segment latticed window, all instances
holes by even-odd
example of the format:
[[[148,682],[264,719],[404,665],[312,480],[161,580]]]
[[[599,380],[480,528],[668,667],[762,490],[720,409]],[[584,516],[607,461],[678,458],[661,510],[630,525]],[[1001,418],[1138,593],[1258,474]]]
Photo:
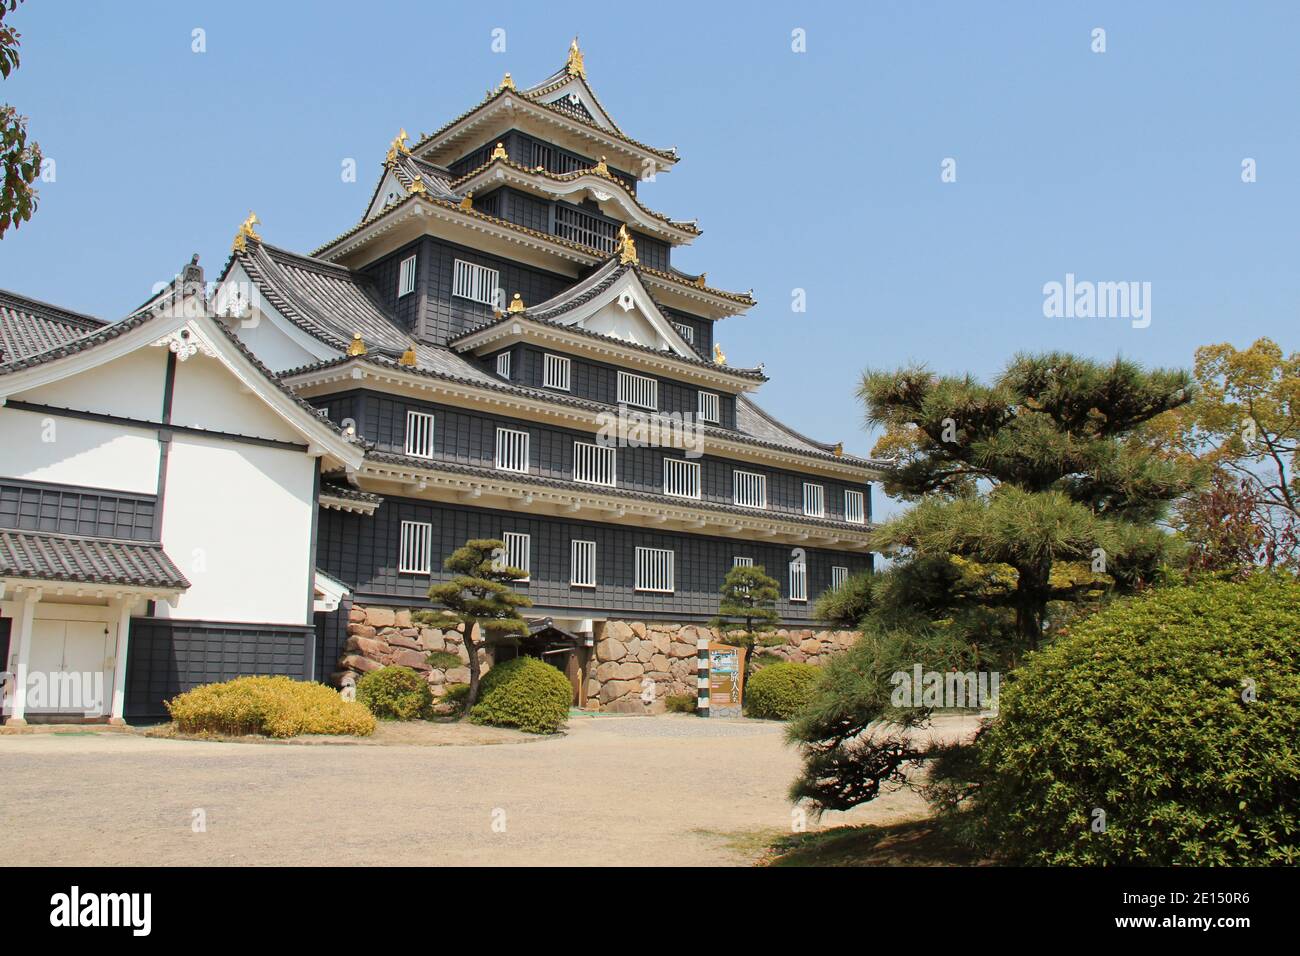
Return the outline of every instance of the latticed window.
[[[529,432],[498,427],[497,432],[496,459],[496,467],[501,470],[525,473],[529,470]]]
[[[754,567],[754,561],[753,557],[735,556],[733,558],[733,567]]]
[[[496,292],[499,286],[499,271],[458,259],[454,261],[453,295],[493,306]]]
[[[496,359],[496,366],[497,374],[506,379],[510,379],[511,375],[511,352],[501,352]]]
[[[575,540],[571,541],[571,585],[577,587],[596,587],[596,542],[589,540]]]
[[[425,458],[431,458],[433,454],[434,430],[434,414],[408,410],[406,423],[405,452],[409,456]]]
[[[865,498],[863,492],[854,490],[846,490],[844,502],[845,508],[845,521],[855,523],[865,523]]]
[[[398,571],[404,574],[430,574],[432,524],[425,522],[402,521],[400,527],[400,547]]]
[[[575,440],[574,447],[574,458],[573,477],[575,481],[612,487],[616,486],[616,447],[599,445]]]
[[[544,373],[543,386],[566,391],[570,390],[570,375],[571,363],[569,358],[562,356],[546,353],[544,357]]]
[[[789,569],[789,600],[799,602],[807,602],[807,564],[801,560],[790,562]]]
[[[649,409],[658,409],[657,380],[650,377],[619,370],[617,384],[618,393],[617,397],[618,403]]]
[[[616,244],[617,224],[610,220],[595,216],[574,207],[556,203],[554,210],[554,234],[558,237],[609,253],[613,251]]]
[[[738,470],[734,470],[733,475],[733,500],[736,505],[754,508],[766,508],[766,476],[761,474]]]
[[[698,414],[701,421],[715,423],[720,423],[720,402],[718,394],[711,392],[699,391]]]
[[[670,592],[674,591],[674,552],[670,549],[636,547],[635,589],[639,591]]]
[[[831,587],[834,589],[841,587],[848,579],[848,567],[834,566],[831,569]]]
[[[505,548],[505,558],[507,566],[524,572],[524,577],[516,580],[525,581],[530,580],[530,566],[531,534],[507,532],[502,537]]]
[[[699,463],[667,457],[664,461],[664,494],[672,496],[699,499],[701,495],[701,467]]]
[[[672,324],[674,328],[683,339],[689,344],[694,345],[695,339],[695,331],[694,327],[683,323],[673,322]]]
[[[398,297],[414,292],[416,279],[416,269],[417,257],[413,255],[402,260],[399,269]]]
[[[825,504],[824,487],[820,484],[804,482],[803,487],[803,515],[814,517],[825,517]]]

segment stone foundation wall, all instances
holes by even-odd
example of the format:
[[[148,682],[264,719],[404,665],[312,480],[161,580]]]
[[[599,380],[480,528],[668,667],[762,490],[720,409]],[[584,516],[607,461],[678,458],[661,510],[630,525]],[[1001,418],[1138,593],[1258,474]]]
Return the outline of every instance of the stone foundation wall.
[[[417,624],[411,620],[411,611],[380,607],[365,608],[353,606],[349,613],[346,644],[336,672],[332,676],[333,683],[341,684],[349,673],[358,679],[364,673],[389,665],[402,665],[413,669],[425,676],[435,697],[444,696],[447,685],[469,682],[468,655],[464,641],[464,625],[449,618],[445,627]],[[444,651],[456,654],[461,663],[451,667],[432,667],[426,659],[433,651]],[[490,655],[479,649],[480,670],[484,673],[491,667]]]
[[[588,706],[605,711],[632,713],[657,713],[666,710],[664,698],[671,695],[697,696],[697,642],[700,638],[727,643],[727,639],[716,630],[705,626],[615,620],[596,624],[596,646],[584,678]],[[780,629],[765,637],[757,649],[754,664],[783,661],[823,664],[830,655],[851,645],[858,632],[802,629],[796,630]],[[643,682],[647,677],[655,682],[655,698],[652,704],[643,703]]]

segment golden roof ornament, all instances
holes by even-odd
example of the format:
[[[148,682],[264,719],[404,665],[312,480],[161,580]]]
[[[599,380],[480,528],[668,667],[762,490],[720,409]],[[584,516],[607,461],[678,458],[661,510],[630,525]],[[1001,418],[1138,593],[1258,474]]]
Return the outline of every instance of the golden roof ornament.
[[[408,344],[407,349],[403,352],[398,361],[400,365],[408,367],[415,367],[417,364],[416,352],[414,342]]]
[[[833,449],[833,455],[836,457],[843,457],[844,450],[843,449],[843,442],[837,442]]]
[[[346,355],[350,357],[354,357],[366,354],[367,350],[361,335],[358,331],[353,336],[352,340],[346,350]]]
[[[508,160],[508,155],[502,142],[497,142],[495,147],[490,157],[491,160],[502,159]]]
[[[413,178],[410,186],[408,192],[412,194],[426,194],[427,190],[420,175],[416,174]]]
[[[593,172],[598,175],[607,178],[613,178],[606,163],[606,159],[603,155],[593,169]]]
[[[516,88],[510,72],[506,72],[502,80],[497,89],[498,92],[503,89],[515,90]]]
[[[702,289],[706,287],[707,283],[707,273],[702,273],[695,278],[694,283],[695,286]]]
[[[577,36],[575,36],[570,46],[566,63],[566,71],[569,76],[586,79],[585,67],[584,62],[583,55],[580,50]]]
[[[726,356],[719,343],[715,343],[713,350],[714,360],[717,365],[726,365],[727,361]]]
[[[521,298],[520,293],[516,292],[508,306],[508,313],[516,313],[523,312],[526,307]]]
[[[470,191],[459,201],[459,209],[466,211],[473,211],[473,192]]]
[[[261,222],[252,210],[247,217],[241,224],[232,243],[232,251],[243,252],[247,250],[247,240],[251,239],[260,243],[261,237],[254,231],[254,226]]]
[[[398,134],[390,144],[385,160],[385,165],[389,167],[395,166],[401,156],[410,155],[410,149],[406,142],[408,138],[406,131],[401,127]]]
[[[625,265],[639,265],[639,261],[635,242],[624,225],[620,225],[617,237],[617,246],[620,264]]]

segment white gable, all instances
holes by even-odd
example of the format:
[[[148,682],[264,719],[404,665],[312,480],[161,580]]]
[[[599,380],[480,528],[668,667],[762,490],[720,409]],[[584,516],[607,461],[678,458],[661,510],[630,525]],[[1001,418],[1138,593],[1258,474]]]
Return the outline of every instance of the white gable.
[[[572,77],[557,89],[538,98],[538,102],[550,104],[567,105],[580,104],[592,118],[596,125],[606,129],[617,130],[616,126],[608,115],[598,104],[585,83],[576,77]]]
[[[628,271],[600,295],[573,310],[556,317],[553,321],[632,343],[660,350],[669,351],[684,357],[695,358],[695,354],[660,311],[633,271]]]
[[[407,197],[408,191],[401,183],[393,169],[388,169],[385,174],[370,206],[363,217],[363,221],[368,220],[383,211],[388,206]]]
[[[229,317],[226,321],[239,339],[266,366],[276,373],[336,356],[339,352],[306,333],[290,322],[263,297],[258,286],[250,279],[242,266],[236,262],[214,296],[214,309],[217,315]]]

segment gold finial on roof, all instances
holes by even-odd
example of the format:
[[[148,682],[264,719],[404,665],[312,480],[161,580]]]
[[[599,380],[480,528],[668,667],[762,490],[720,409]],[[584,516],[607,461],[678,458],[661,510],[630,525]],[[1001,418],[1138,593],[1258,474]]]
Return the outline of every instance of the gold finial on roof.
[[[509,157],[502,142],[497,142],[495,147],[490,157],[491,160],[502,159],[509,159]]]
[[[473,198],[473,191],[467,193],[460,201],[459,208],[466,211],[472,211],[473,207],[472,196]]]
[[[428,193],[420,175],[416,174],[413,178],[412,182],[408,190],[409,193],[414,194],[423,194]]]
[[[839,457],[843,456],[843,442],[837,442],[833,449],[834,456]]]
[[[410,155],[410,149],[406,142],[408,138],[406,131],[401,127],[398,134],[390,144],[385,160],[385,165],[390,167],[395,165],[401,156]]]
[[[348,346],[346,352],[348,356],[353,357],[363,355],[368,352],[361,335],[358,331],[353,336],[352,340]]]
[[[705,288],[707,284],[707,273],[702,273],[696,277],[693,284],[698,288]]]
[[[498,91],[505,89],[515,90],[516,88],[510,72],[506,72],[501,82],[498,87]]]
[[[606,163],[606,159],[603,155],[593,169],[594,173],[606,178],[613,178]]]
[[[514,313],[523,312],[526,307],[521,298],[520,293],[516,292],[508,306],[508,313]]]
[[[719,343],[715,343],[713,351],[714,359],[715,363],[719,365],[726,365],[727,361],[726,356]]]
[[[635,242],[624,225],[620,225],[617,237],[617,248],[621,265],[638,265],[639,261]]]
[[[586,77],[583,55],[580,50],[577,36],[575,36],[570,46],[566,63],[566,70],[569,76],[578,77],[585,79]]]
[[[255,213],[250,210],[248,217],[242,222],[237,232],[232,245],[232,251],[245,252],[247,247],[246,242],[249,239],[260,242],[262,238],[254,231],[254,226],[261,223]]]
[[[402,354],[399,359],[399,364],[403,366],[412,367],[417,366],[417,358],[414,343],[409,343],[407,348]]]

